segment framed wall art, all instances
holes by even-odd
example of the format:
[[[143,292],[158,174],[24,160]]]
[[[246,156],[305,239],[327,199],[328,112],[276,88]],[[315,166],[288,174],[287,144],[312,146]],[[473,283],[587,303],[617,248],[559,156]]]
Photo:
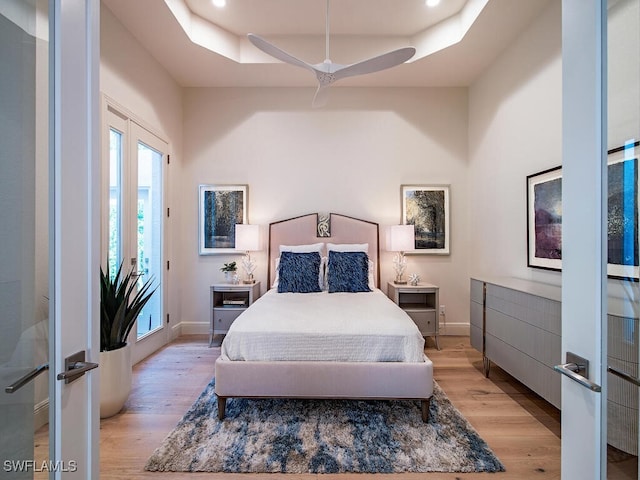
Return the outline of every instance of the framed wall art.
[[[633,154],[633,149],[620,147],[608,151],[607,253],[607,274],[609,278],[637,281],[640,279],[640,265],[638,217],[639,194],[638,183],[638,160]],[[527,234],[528,266],[553,270],[562,270],[562,170],[560,166],[527,177]]]
[[[621,147],[608,151],[608,216],[607,220],[608,252],[608,259],[607,272],[609,277],[636,281],[640,278],[638,236],[638,159],[631,155],[634,150]]]
[[[247,185],[199,185],[199,255],[238,253],[235,249],[235,225],[247,223]]]
[[[561,270],[562,246],[562,167],[557,167],[527,176],[527,236],[528,266],[552,270]]]
[[[401,185],[402,207],[402,224],[414,224],[415,234],[415,250],[405,253],[435,254],[446,255],[450,254],[450,189],[449,185]]]

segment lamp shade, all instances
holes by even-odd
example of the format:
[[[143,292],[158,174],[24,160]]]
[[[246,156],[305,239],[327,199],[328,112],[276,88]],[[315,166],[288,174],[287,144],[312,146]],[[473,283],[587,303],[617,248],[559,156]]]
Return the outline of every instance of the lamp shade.
[[[397,252],[411,251],[415,249],[414,225],[392,225],[390,231],[390,239],[389,250]]]
[[[255,251],[260,250],[259,239],[259,225],[240,224],[236,224],[235,229],[235,247],[237,250],[250,251]]]

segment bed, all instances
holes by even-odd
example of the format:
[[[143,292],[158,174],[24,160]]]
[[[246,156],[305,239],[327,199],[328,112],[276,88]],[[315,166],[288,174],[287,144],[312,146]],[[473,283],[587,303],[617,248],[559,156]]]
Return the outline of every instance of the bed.
[[[337,214],[322,219],[315,213],[273,223],[269,227],[269,258],[268,281],[270,286],[275,285],[234,321],[221,346],[221,355],[215,362],[215,390],[218,400],[218,415],[221,420],[225,417],[227,399],[235,398],[373,399],[378,400],[401,399],[420,400],[422,421],[428,421],[430,399],[433,392],[433,364],[423,353],[424,339],[411,319],[379,290],[379,224]],[[337,249],[329,257],[335,286],[336,259],[343,257],[366,264],[366,284],[371,290],[357,293],[327,292],[326,288],[306,293],[279,293],[278,289],[286,292],[287,277],[279,278],[278,271],[285,272],[290,258],[299,259],[306,256],[281,253],[282,246],[310,246],[319,244],[328,258],[328,248]],[[357,246],[364,246],[366,259],[354,252],[363,250]],[[316,254],[307,256],[317,263]],[[322,276],[317,281],[321,288]]]

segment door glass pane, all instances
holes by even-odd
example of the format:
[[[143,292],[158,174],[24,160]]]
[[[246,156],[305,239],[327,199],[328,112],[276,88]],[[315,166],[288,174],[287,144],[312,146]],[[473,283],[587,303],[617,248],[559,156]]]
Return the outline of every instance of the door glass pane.
[[[636,384],[640,377],[640,295],[638,237],[639,233],[638,144],[640,131],[640,0],[609,0],[607,15],[607,36],[608,130],[607,134],[608,210],[608,314],[606,319],[607,343],[607,364],[609,372],[607,378],[607,479],[638,479],[638,453],[639,425],[638,404],[640,387]]]
[[[45,372],[19,389],[15,382],[38,366],[48,363],[49,303],[49,228],[48,202],[49,192],[49,72],[48,5],[46,1],[0,2],[0,132],[0,274],[0,387],[0,457],[2,461],[0,477],[10,479],[32,479],[37,469],[48,465],[48,431],[47,426],[48,376]],[[42,439],[41,447],[35,448],[34,432]],[[14,383],[14,393],[7,393],[5,389]]]
[[[139,288],[147,279],[154,278],[154,285],[158,285],[162,277],[162,190],[162,153],[155,150],[141,142],[138,142],[138,166],[137,221],[137,262],[139,270],[142,274],[139,278]],[[137,334],[138,338],[162,327],[162,313],[161,290],[157,289],[150,301],[146,305],[138,318],[137,327]]]
[[[123,162],[123,134],[115,129],[111,128],[109,132],[109,218],[108,253],[108,265],[111,278],[114,278],[122,259],[121,236],[122,188],[121,189],[122,179],[121,173]]]

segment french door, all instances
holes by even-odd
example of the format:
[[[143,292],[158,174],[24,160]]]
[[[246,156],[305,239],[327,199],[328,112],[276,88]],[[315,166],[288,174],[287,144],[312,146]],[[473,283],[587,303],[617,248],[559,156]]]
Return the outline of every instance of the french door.
[[[562,377],[562,480],[605,479],[638,479],[638,436],[639,428],[638,403],[640,387],[640,301],[638,160],[640,129],[640,0],[563,0],[563,202],[562,347],[564,354],[570,352],[587,359],[589,369],[572,378]],[[586,362],[572,361],[571,369]]]
[[[122,263],[124,271],[133,271],[138,277],[139,287],[149,280],[159,286],[139,316],[129,341],[132,345],[132,356],[135,363],[167,343],[168,335],[163,313],[167,278],[165,271],[163,234],[165,221],[164,195],[168,145],[165,141],[142,126],[121,108],[106,99],[102,106],[105,112],[104,145],[107,150],[103,156],[107,164],[103,170],[108,170],[106,193],[105,221],[107,261],[110,272],[115,272]]]

